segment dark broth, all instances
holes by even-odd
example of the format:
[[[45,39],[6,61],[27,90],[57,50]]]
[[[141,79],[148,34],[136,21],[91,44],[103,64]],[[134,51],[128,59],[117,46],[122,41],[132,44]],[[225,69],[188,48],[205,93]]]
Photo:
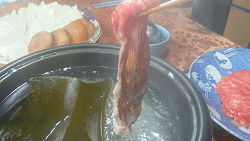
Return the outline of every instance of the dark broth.
[[[153,84],[149,82],[148,90],[143,99],[142,104],[142,110],[141,114],[136,122],[132,126],[132,132],[129,134],[122,134],[116,135],[113,131],[113,120],[112,116],[113,108],[113,96],[112,92],[117,81],[116,79],[117,69],[105,67],[86,67],[81,66],[77,67],[71,67],[55,70],[48,72],[46,72],[42,75],[63,76],[70,76],[78,78],[87,83],[98,82],[112,77],[113,82],[110,95],[108,95],[105,108],[104,122],[103,123],[104,140],[108,141],[113,140],[135,141],[136,140],[150,140],[159,141],[163,140],[166,141],[179,140],[183,140],[182,136],[179,134],[181,129],[180,123],[176,122],[178,119],[178,115],[172,113],[175,113],[173,105],[171,99],[167,98],[163,101],[156,95],[162,94],[166,95],[167,92],[163,92],[163,91]],[[18,113],[22,100],[19,100],[19,103],[12,105],[13,108],[8,110],[6,114],[0,118],[0,124],[2,125]],[[12,95],[21,94],[16,91],[11,94]],[[88,130],[92,130],[93,126],[87,126]],[[92,140],[99,140],[92,138],[94,135],[89,135]],[[23,86],[19,88],[26,87],[25,83]],[[165,106],[167,102],[167,106]]]

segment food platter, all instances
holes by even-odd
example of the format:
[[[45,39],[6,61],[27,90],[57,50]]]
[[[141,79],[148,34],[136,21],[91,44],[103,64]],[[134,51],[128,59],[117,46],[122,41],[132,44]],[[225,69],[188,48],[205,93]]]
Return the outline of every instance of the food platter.
[[[100,26],[99,22],[93,17],[85,13],[82,13],[84,18],[88,19],[93,23],[95,27],[95,31],[93,37],[92,37],[86,41],[88,42],[86,43],[95,43],[100,37],[102,32]]]
[[[221,106],[222,105],[220,101],[219,96],[214,90],[221,77],[227,76],[233,72],[236,72],[245,69],[250,70],[250,50],[242,48],[226,48],[224,49],[220,49],[208,52],[202,55],[195,60],[191,66],[189,73],[190,78],[200,91],[204,97],[210,111],[212,120],[226,130],[237,137],[243,140],[250,140],[250,129],[236,126],[230,123],[234,120],[224,115],[222,111]]]
[[[0,54],[0,63],[3,64],[7,64],[12,61],[23,56],[28,54],[28,45],[27,43],[23,44],[23,41],[20,45],[19,41],[12,41],[12,44],[7,40],[8,43],[12,45],[4,46],[0,45],[0,49],[3,51]],[[91,21],[95,27],[94,35],[89,39],[88,38],[87,43],[95,43],[100,37],[102,32],[100,26],[99,22],[93,17],[92,16],[87,14],[83,12],[80,12],[80,18],[82,14],[82,17]],[[9,33],[15,32],[13,33],[17,32],[13,30],[12,32],[6,33],[4,33],[0,36],[5,38],[1,40],[7,39],[9,39],[8,37],[12,35],[10,34]],[[21,35],[24,36],[23,38],[26,38],[27,35]],[[27,31],[27,25],[24,30]],[[20,35],[19,34],[17,35],[13,35],[19,37]],[[2,43],[5,44],[7,43]],[[1,28],[1,24],[0,26]],[[14,29],[16,29],[15,27]],[[6,34],[6,36],[4,35]],[[18,40],[17,38],[16,40]]]

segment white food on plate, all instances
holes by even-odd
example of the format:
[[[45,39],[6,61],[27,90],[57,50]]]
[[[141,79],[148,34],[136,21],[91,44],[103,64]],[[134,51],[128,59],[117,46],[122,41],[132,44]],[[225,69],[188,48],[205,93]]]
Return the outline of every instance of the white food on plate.
[[[82,18],[83,12],[79,11],[76,5],[72,7],[67,5],[61,5],[56,2],[51,3],[46,5],[43,0],[39,6],[33,3],[29,3],[28,7],[20,8],[17,12],[14,9],[11,13],[0,18],[0,51],[1,49],[0,56],[0,63],[6,64],[10,61],[14,60],[27,54],[28,54],[28,46],[29,42],[33,35],[41,31],[46,31],[51,32],[68,24],[76,19]]]

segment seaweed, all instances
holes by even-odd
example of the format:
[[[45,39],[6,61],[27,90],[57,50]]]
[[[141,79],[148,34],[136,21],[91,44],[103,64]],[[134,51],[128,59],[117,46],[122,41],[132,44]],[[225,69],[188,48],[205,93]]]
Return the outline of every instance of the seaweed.
[[[23,101],[21,110],[18,116],[4,124],[0,130],[0,139],[5,140],[62,140],[66,141],[73,140],[75,141],[80,140],[103,140],[102,114],[104,113],[104,109],[107,97],[111,90],[112,83],[112,79],[108,79],[97,83],[86,83],[77,78],[70,77],[56,76],[32,75],[28,82],[29,88],[29,92]]]

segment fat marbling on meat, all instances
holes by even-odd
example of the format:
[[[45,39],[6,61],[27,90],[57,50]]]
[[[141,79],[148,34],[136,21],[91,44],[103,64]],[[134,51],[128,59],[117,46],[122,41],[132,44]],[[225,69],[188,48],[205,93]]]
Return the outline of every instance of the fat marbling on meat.
[[[249,127],[250,125],[250,70],[248,70],[244,69],[237,72],[234,72],[226,76],[222,77],[220,81],[217,85],[214,91],[219,95],[222,105],[221,107],[224,114],[235,120],[231,123],[237,126],[244,127]]]
[[[147,34],[147,24],[148,16],[146,16],[130,21],[128,19],[133,16],[146,10],[152,7],[159,5],[159,0],[125,0],[117,6],[115,10],[111,15],[114,33],[121,44],[121,48],[119,54],[119,58],[117,79],[118,81],[115,87],[114,92],[114,103],[113,118],[115,119],[114,124],[114,130],[117,134],[121,132],[130,133],[131,131],[131,125],[136,121],[140,114],[142,108],[141,103],[144,93],[146,93],[148,85],[148,78],[150,57],[150,53],[149,40]]]

